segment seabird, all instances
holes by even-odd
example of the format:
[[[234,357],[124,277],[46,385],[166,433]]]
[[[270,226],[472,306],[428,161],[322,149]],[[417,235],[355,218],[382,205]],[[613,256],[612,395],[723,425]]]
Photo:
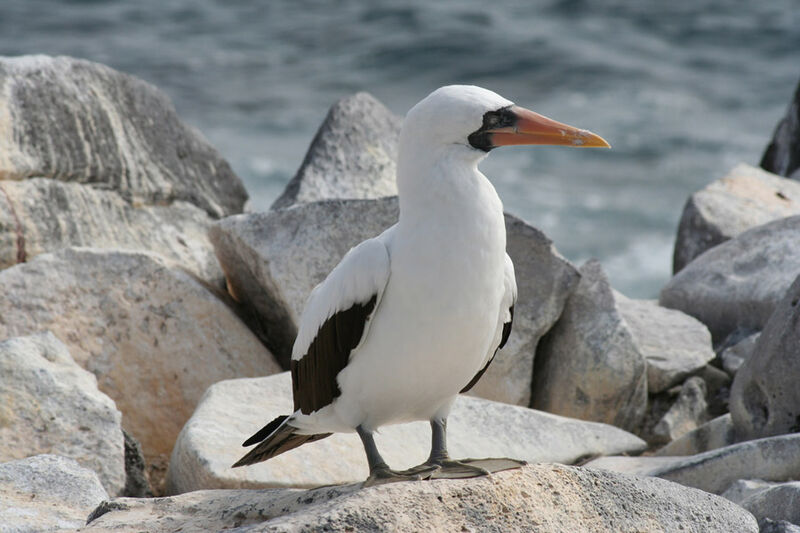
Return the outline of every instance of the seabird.
[[[442,477],[470,477],[521,465],[520,461],[497,459],[456,461],[449,457],[446,445],[446,420],[457,395],[472,389],[509,337],[517,292],[513,264],[506,252],[506,235],[502,203],[493,186],[477,167],[493,148],[510,145],[561,145],[579,147],[609,147],[609,143],[594,133],[565,125],[518,106],[491,91],[479,87],[454,85],[437,89],[409,111],[402,125],[397,166],[397,181],[400,213],[398,222],[378,236],[356,245],[311,293],[301,318],[290,362],[295,412],[276,418],[244,442],[243,446],[257,445],[232,466],[251,465],[336,432],[357,432],[364,446],[370,472],[367,484],[396,480]],[[405,471],[392,471],[381,456],[372,435],[379,426],[428,419],[432,429],[432,448],[427,462]]]

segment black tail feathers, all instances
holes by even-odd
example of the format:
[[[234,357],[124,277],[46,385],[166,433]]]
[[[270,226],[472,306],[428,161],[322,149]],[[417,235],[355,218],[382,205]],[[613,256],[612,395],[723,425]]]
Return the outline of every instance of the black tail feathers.
[[[297,429],[289,425],[290,417],[286,415],[281,415],[273,420],[244,442],[244,447],[259,443],[256,447],[251,450],[234,464],[233,467],[244,466],[264,461],[301,445],[328,437],[330,433],[311,435],[296,434]]]

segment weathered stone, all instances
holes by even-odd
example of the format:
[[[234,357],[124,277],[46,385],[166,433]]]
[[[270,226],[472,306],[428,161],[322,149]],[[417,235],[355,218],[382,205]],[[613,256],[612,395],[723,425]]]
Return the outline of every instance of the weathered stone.
[[[614,290],[614,296],[620,312],[627,323],[639,352],[647,359],[648,394],[653,394],[661,392],[681,382],[688,376],[700,370],[715,357],[711,344],[711,336],[706,327],[699,321],[681,312],[659,306],[656,302],[648,300],[632,300]]]
[[[787,176],[793,179],[800,179],[800,82],[785,115],[779,122],[774,133],[771,141],[767,147],[760,163],[761,167],[769,171],[782,176]]]
[[[75,183],[68,183],[42,178],[33,178],[22,181],[0,181],[0,269],[31,259],[40,253],[51,252],[68,246],[84,246],[152,251],[176,262],[206,280],[214,281],[222,278],[222,273],[207,237],[208,228],[212,220],[206,212],[189,203],[177,201],[168,206],[132,206],[114,191],[101,190]]]
[[[777,304],[800,272],[800,239],[796,238],[800,230],[800,215],[782,219],[745,231],[736,237],[717,246],[698,257],[671,279],[661,292],[660,305],[680,310],[697,318],[708,327],[715,342],[719,342],[736,330],[758,331],[762,329]]]
[[[131,497],[153,497],[153,492],[147,474],[145,458],[140,443],[131,435],[127,432],[123,430],[125,453],[125,469],[126,477],[125,486],[122,496]]]
[[[334,104],[316,134],[301,166],[282,194],[272,205],[272,209],[284,208],[295,204],[330,199],[365,199],[396,195],[396,161],[400,129],[402,120],[371,95],[363,91],[344,98]]]
[[[798,277],[776,308],[755,345],[751,356],[746,360],[737,373],[731,390],[730,411],[738,434],[743,438],[748,439],[800,431],[800,389],[796,380],[800,372],[800,358],[797,353],[800,342],[800,277]]]
[[[193,277],[156,255],[147,253],[79,248],[68,248],[52,254],[42,254],[30,262],[0,271],[0,339],[28,334],[47,328],[68,346],[74,359],[97,376],[99,388],[114,399],[124,418],[124,426],[141,442],[148,461],[160,456],[166,459],[179,432],[206,388],[217,381],[232,377],[265,375],[280,370],[271,355],[231,310]]]
[[[800,478],[800,454],[796,453],[800,445],[800,433],[743,442],[691,456],[683,457],[602,457],[590,462],[586,466],[633,474],[659,477],[716,494],[720,494],[738,479],[757,478],[772,481],[782,481]]]
[[[150,532],[223,530],[256,532],[277,531],[385,531],[408,532],[424,531],[541,532],[675,531],[756,533],[758,529],[755,519],[743,509],[723,498],[657,479],[639,478],[595,470],[548,464],[538,464],[475,479],[395,483],[362,489],[360,484],[319,488],[312,490],[257,490],[199,491],[167,498],[141,500],[117,499],[104,506],[101,514],[82,531],[146,531]]]
[[[720,356],[725,371],[733,378],[745,360],[749,358],[761,333],[759,332],[747,336],[737,343],[723,350]]]
[[[307,487],[364,480],[369,473],[361,442],[356,434],[338,434],[301,447],[254,466],[233,469],[229,467],[245,452],[240,443],[275,417],[292,411],[291,377],[286,373],[262,378],[227,380],[211,386],[180,434],[171,458],[168,476],[168,493],[215,488]],[[612,426],[569,419],[520,407],[462,395],[457,401],[448,421],[448,446],[453,457],[487,457],[508,456],[532,462],[551,461],[570,463],[589,456],[618,453],[635,453],[645,449],[645,443],[633,435]],[[426,421],[408,424],[385,426],[376,436],[376,441],[383,456],[393,468],[406,468],[424,462],[430,450],[430,426]]]
[[[713,182],[703,189],[693,194],[687,201],[679,224],[673,258],[673,270],[676,274],[687,264],[705,251],[749,229],[777,219],[800,214],[800,183],[793,181],[745,164],[739,164],[724,177]]]
[[[0,531],[12,533],[37,533],[63,531],[73,531],[84,525],[88,514],[108,496],[95,472],[81,466],[74,460],[54,455],[39,455],[32,457],[0,464]]]
[[[657,451],[654,455],[659,456],[683,456],[692,455],[727,446],[736,443],[735,430],[729,413],[711,420],[671,442]]]
[[[708,412],[710,416],[715,417],[720,416],[728,412],[728,403],[730,390],[731,380],[730,376],[724,371],[710,364],[708,364],[696,374],[699,377],[706,383],[706,399],[708,406]]]
[[[113,495],[120,495],[125,484],[124,448],[120,413],[111,399],[99,391],[95,377],[76,364],[65,345],[50,332],[25,337],[13,338],[0,343],[0,463],[39,454],[54,454],[76,460],[80,465],[96,472],[107,491]]]
[[[743,501],[757,493],[761,492],[771,487],[778,485],[779,483],[766,481],[758,479],[740,479],[731,484],[721,495],[727,499],[740,505]]]
[[[90,184],[98,188],[115,190],[134,204],[163,205],[178,200],[190,202],[217,217],[241,212],[247,195],[242,183],[219,153],[198,133],[182,123],[169,100],[162,92],[146,82],[97,63],[65,57],[51,57],[39,55],[0,59],[0,180],[19,180],[37,176]]]
[[[775,485],[756,492],[739,503],[744,508],[754,515],[757,520],[768,518],[772,520],[785,521],[795,524],[800,524],[800,482],[795,481]]]
[[[262,332],[262,338],[287,366],[298,323],[307,298],[314,286],[323,280],[350,248],[363,240],[377,235],[396,222],[398,214],[397,198],[375,200],[332,200],[312,203],[267,213],[230,217],[212,226],[210,237],[227,278],[232,296],[250,308],[261,321],[253,328]],[[551,327],[561,313],[566,299],[577,283],[578,275],[574,267],[559,254],[546,236],[516,217],[506,214],[507,250],[514,262],[519,292],[511,335],[505,348],[498,353],[489,369],[473,390],[475,394],[500,401],[528,405],[534,354],[539,338]]]
[[[653,435],[657,437],[663,442],[668,442],[679,438],[702,425],[708,419],[706,397],[706,384],[701,378],[695,376],[688,379],[682,386],[677,400],[653,429]]]
[[[583,265],[580,270],[582,276],[577,288],[568,299],[560,319],[542,340],[536,354],[531,407],[570,417],[608,423],[630,430],[637,429],[644,416],[647,402],[647,376],[645,359],[638,349],[630,329],[619,309],[615,296],[599,263],[593,260]]]
[[[786,521],[776,521],[766,518],[765,518],[758,521],[759,528],[760,533],[800,533],[800,526],[791,523]]]

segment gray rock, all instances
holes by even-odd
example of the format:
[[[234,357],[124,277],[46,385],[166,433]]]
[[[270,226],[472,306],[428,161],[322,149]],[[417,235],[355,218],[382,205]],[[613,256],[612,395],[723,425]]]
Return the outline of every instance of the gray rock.
[[[682,386],[676,401],[653,429],[653,435],[663,442],[673,441],[696,429],[708,420],[706,397],[706,386],[702,378],[695,376],[689,378]]]
[[[27,337],[19,337],[0,342],[0,448],[0,463],[39,454],[55,454],[76,460],[80,465],[97,473],[106,490],[113,495],[121,495],[125,482],[124,448],[120,413],[111,399],[99,391],[95,377],[75,363],[66,346],[51,333],[47,332]]]
[[[713,417],[720,416],[728,412],[728,405],[731,381],[730,376],[724,371],[710,364],[708,364],[695,375],[702,378],[706,385],[706,400],[708,404],[708,412]]]
[[[122,496],[131,497],[153,497],[153,492],[147,474],[146,467],[146,463],[140,443],[131,435],[127,432],[123,430],[125,450],[125,469],[126,477],[125,486]]]
[[[227,279],[232,296],[250,309],[260,320],[253,328],[261,333],[261,337],[287,366],[298,323],[306,300],[314,286],[323,280],[349,249],[363,240],[377,235],[396,222],[398,214],[397,198],[374,200],[330,200],[306,204],[267,213],[229,217],[212,226],[210,237]],[[505,348],[498,353],[485,375],[471,392],[491,399],[525,405],[529,403],[534,354],[539,339],[554,323],[562,311],[566,298],[577,284],[578,274],[574,267],[559,254],[546,236],[516,217],[506,214],[507,250],[514,262],[519,293],[511,336]]]
[[[312,142],[301,166],[280,197],[274,202],[272,209],[284,208],[299,203],[311,202],[326,199],[365,199],[396,195],[396,159],[402,119],[392,113],[369,93],[360,92],[340,100],[332,107]]]
[[[733,377],[741,367],[745,360],[749,358],[761,333],[759,332],[747,336],[737,343],[723,350],[720,356],[725,371]]]
[[[786,521],[774,521],[767,518],[759,521],[760,533],[800,533],[800,526],[792,524]]]
[[[766,481],[758,479],[740,479],[731,484],[721,495],[727,499],[740,505],[746,499],[773,486],[779,485],[779,483]]]
[[[656,452],[655,456],[683,456],[692,455],[727,446],[736,443],[735,430],[729,413],[713,419],[667,444]]]
[[[796,179],[800,178],[800,128],[800,83],[799,83],[786,114],[779,122],[774,133],[773,138],[767,147],[760,163],[761,167],[769,171],[782,176],[786,176]]]
[[[703,189],[693,194],[687,201],[679,224],[673,258],[673,270],[675,274],[695,258],[707,250],[749,229],[777,219],[800,214],[800,184],[796,182],[745,164],[739,164],[724,177],[713,182]]]
[[[800,215],[782,219],[745,231],[736,237],[709,250],[693,261],[671,279],[661,292],[660,305],[680,310],[697,318],[708,327],[715,342],[719,342],[736,330],[760,331],[772,312],[800,271],[800,239],[796,238],[800,230]]]
[[[68,346],[76,362],[96,375],[99,388],[113,399],[124,416],[124,427],[141,442],[148,462],[162,456],[165,461],[181,428],[207,387],[217,381],[233,377],[266,375],[280,370],[271,355],[231,310],[193,277],[162,258],[149,253],[77,248],[68,248],[52,254],[41,254],[32,261],[0,271],[0,339],[28,334],[47,328]]]
[[[648,300],[632,300],[614,290],[614,297],[621,313],[628,325],[639,352],[647,359],[648,394],[660,393],[681,382],[688,376],[697,372],[715,357],[708,329],[699,321],[681,312],[659,306],[656,302]]]
[[[0,464],[0,531],[11,533],[38,533],[62,531],[74,531],[84,524],[89,513],[108,496],[95,472],[81,466],[74,460],[54,455],[39,455],[32,457]]]
[[[309,487],[365,480],[368,474],[363,448],[356,434],[337,434],[283,454],[258,465],[233,469],[229,467],[245,452],[240,443],[274,417],[291,412],[292,405],[291,379],[288,372],[264,378],[227,380],[212,385],[183,429],[173,450],[168,473],[168,492],[173,494],[195,490],[219,488]],[[638,437],[612,426],[569,419],[520,407],[462,395],[457,401],[448,422],[448,442],[451,455],[455,457],[486,457],[509,456],[532,462],[551,461],[570,463],[592,456],[617,453],[639,453],[647,445]],[[430,427],[426,421],[383,427],[375,437],[382,455],[393,468],[407,468],[425,461],[430,450]]]
[[[181,123],[169,99],[160,91],[146,82],[96,63],[65,57],[23,56],[15,58],[0,58],[0,106],[4,111],[4,126],[0,135],[0,175],[4,179],[19,180],[37,176],[66,181],[92,184],[95,188],[114,189],[133,204],[162,205],[180,200],[194,204],[215,217],[241,212],[247,195],[241,182],[218,152],[197,132]]]
[[[531,404],[534,408],[570,417],[608,423],[630,430],[637,430],[644,416],[647,400],[647,382],[646,363],[620,310],[607,278],[599,263],[593,260],[583,265],[580,270],[582,276],[577,288],[568,299],[560,319],[542,340],[536,355]]]
[[[299,531],[385,531],[408,532],[424,531],[543,532],[674,531],[755,533],[759,530],[756,521],[748,512],[723,498],[657,479],[639,478],[595,470],[548,464],[538,464],[475,479],[393,483],[362,489],[360,484],[319,488],[312,490],[251,490],[199,491],[172,497],[146,500],[114,499],[83,531],[147,531],[153,533],[172,531],[294,532]]]
[[[748,439],[800,431],[800,389],[797,384],[797,377],[800,373],[800,358],[797,353],[800,342],[800,278],[798,276],[767,323],[753,349],[753,353],[740,368],[735,377],[730,396],[730,410],[738,435]]]
[[[779,521],[786,521],[800,526],[800,482],[796,481],[775,485],[756,492],[742,501],[740,505],[751,513],[760,521],[766,518]]]

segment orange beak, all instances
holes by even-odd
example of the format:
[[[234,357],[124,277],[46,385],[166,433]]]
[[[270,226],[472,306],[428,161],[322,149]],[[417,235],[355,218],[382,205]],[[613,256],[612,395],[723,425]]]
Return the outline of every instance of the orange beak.
[[[517,120],[514,126],[488,130],[487,133],[491,134],[491,145],[496,146],[521,145],[560,145],[576,147],[611,147],[609,143],[601,137],[587,130],[579,129],[553,120],[529,110],[518,106],[511,106],[511,112],[516,116]]]

